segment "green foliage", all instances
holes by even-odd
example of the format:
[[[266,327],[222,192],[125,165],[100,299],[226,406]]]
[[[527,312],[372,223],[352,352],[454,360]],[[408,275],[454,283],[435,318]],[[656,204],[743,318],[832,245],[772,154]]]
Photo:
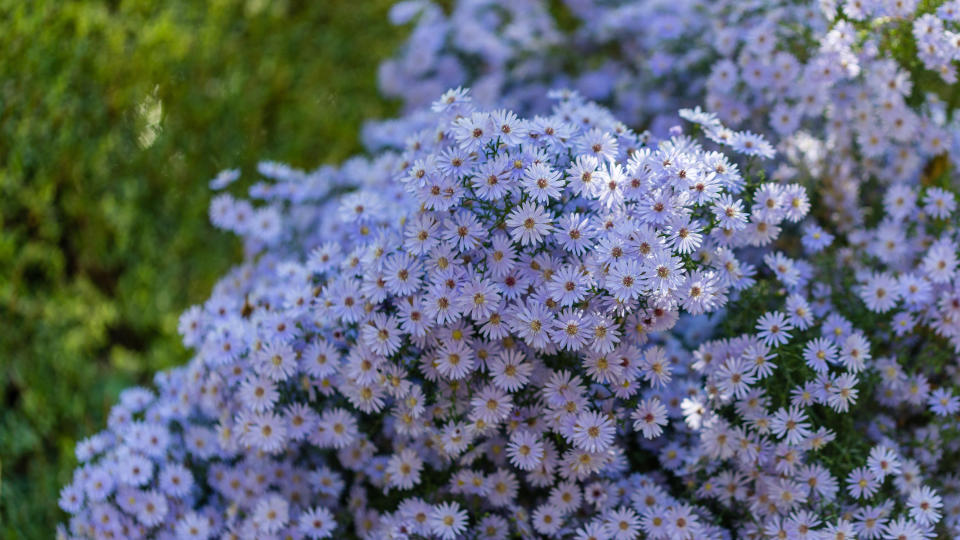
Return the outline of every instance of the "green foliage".
[[[239,243],[207,224],[208,182],[220,169],[242,167],[247,178],[254,177],[256,161],[269,158],[305,168],[340,160],[358,150],[357,131],[364,118],[388,116],[395,107],[378,98],[375,81],[377,64],[396,46],[402,31],[387,24],[388,1],[318,2],[291,0],[114,0],[110,1],[0,0],[0,163],[0,466],[0,538],[51,537],[54,524],[64,518],[56,505],[57,494],[76,464],[72,451],[77,439],[100,430],[121,388],[149,381],[154,370],[184,362],[188,356],[175,332],[180,311],[207,296],[215,279],[239,258]]]

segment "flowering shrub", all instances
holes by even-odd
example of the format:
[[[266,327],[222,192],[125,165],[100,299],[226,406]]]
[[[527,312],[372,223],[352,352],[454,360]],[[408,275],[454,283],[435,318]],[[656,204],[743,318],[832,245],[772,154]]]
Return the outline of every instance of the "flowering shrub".
[[[205,306],[190,309],[181,320],[186,343],[199,351],[189,368],[172,376],[169,396],[133,390],[112,413],[109,431],[83,445],[82,460],[97,457],[64,492],[64,506],[77,513],[74,530],[162,530],[178,504],[196,514],[171,528],[176,535],[230,532],[258,536],[288,529],[322,536],[334,527],[332,509],[361,533],[412,532],[452,538],[466,531],[467,512],[514,512],[520,532],[556,533],[576,505],[557,497],[580,497],[575,482],[627,466],[626,450],[639,432],[649,439],[660,435],[668,412],[660,399],[642,394],[670,383],[673,369],[665,348],[647,340],[675,325],[681,311],[696,314],[714,311],[726,302],[728,291],[749,286],[751,271],[734,253],[741,246],[770,244],[782,223],[800,221],[809,207],[800,186],[749,185],[728,157],[681,135],[651,146],[601,108],[566,94],[550,116],[524,121],[511,112],[474,110],[466,91],[449,91],[434,105],[436,128],[413,139],[405,152],[345,166],[340,175],[367,179],[348,195],[326,196],[344,185],[326,173],[309,178],[270,164],[263,171],[283,181],[253,191],[272,203],[261,208],[221,195],[210,214],[215,223],[245,236],[251,262],[242,274],[229,277]],[[705,133],[749,156],[770,153],[762,137],[730,131],[714,121]],[[165,470],[198,481],[206,468],[206,481],[216,501],[194,507],[194,490],[168,486]],[[245,518],[199,525],[200,517],[231,507],[244,510]],[[516,504],[520,490],[543,503],[529,509]],[[632,531],[639,530],[639,514],[620,508]],[[490,516],[481,528],[502,529],[506,522]],[[230,482],[262,475],[258,488]],[[270,480],[279,466],[294,483]],[[342,509],[335,502],[343,490],[353,500]],[[589,527],[595,516],[586,515],[569,524]],[[213,181],[220,188],[236,176],[228,173]],[[746,207],[741,193],[757,199]],[[169,454],[182,443],[185,455]]]
[[[827,185],[825,203],[842,214],[837,218],[848,224],[861,222],[858,194],[862,178],[869,176],[885,181],[915,181],[931,159],[950,149],[950,156],[958,156],[952,110],[957,107],[955,65],[960,49],[960,5],[956,2],[853,0],[844,2],[634,1],[566,0],[572,28],[565,32],[534,4],[484,0],[456,1],[449,15],[430,1],[400,2],[393,11],[403,22],[420,13],[412,39],[381,71],[381,85],[388,94],[401,96],[414,109],[446,88],[464,84],[481,85],[486,101],[539,114],[537,96],[544,89],[568,85],[590,98],[609,105],[626,124],[648,126],[655,135],[664,136],[676,120],[675,110],[702,104],[730,126],[761,132],[782,145],[779,178],[802,174]],[[367,143],[374,146],[395,132],[376,122],[367,128]]]
[[[708,17],[699,15],[711,7],[698,1],[665,2],[655,1],[605,3],[588,1],[565,2],[566,21],[556,21],[543,3],[496,0],[457,1],[448,12],[430,0],[398,2],[391,13],[394,23],[416,22],[410,38],[394,57],[380,65],[380,85],[385,94],[403,99],[410,114],[403,118],[369,123],[363,137],[370,148],[378,148],[385,144],[398,144],[409,128],[398,128],[397,124],[419,124],[423,118],[415,113],[447,88],[470,85],[475,101],[490,107],[508,107],[530,115],[548,112],[542,96],[554,88],[571,88],[590,99],[607,104],[621,121],[633,126],[648,125],[657,136],[666,136],[669,128],[677,122],[676,110],[703,103],[704,80],[690,80],[694,69],[702,69],[712,55]],[[642,26],[652,31],[636,32]]]
[[[752,3],[568,2],[566,14],[582,21],[566,31],[544,4],[457,1],[448,12],[428,2],[403,2],[393,12],[399,22],[419,18],[410,42],[382,71],[385,89],[406,98],[411,112],[397,120],[368,125],[366,140],[378,153],[309,173],[266,162],[248,200],[221,193],[210,206],[212,223],[244,238],[246,261],[221,281],[208,301],[185,312],[179,329],[196,355],[187,366],[157,375],[157,392],[137,387],[122,395],[105,430],[76,448],[82,464],[59,501],[72,518],[62,533],[80,537],[271,538],[464,538],[691,539],[708,538],[913,539],[960,536],[960,364],[957,205],[948,174],[956,130],[952,117],[952,45],[956,3],[847,1],[841,6]],[[609,59],[610,71],[565,71],[568,59],[579,54]],[[572,91],[545,91],[559,82],[576,82],[627,119]],[[636,34],[631,24],[649,17],[664,24],[655,34]],[[681,88],[669,100],[640,103],[649,89]],[[457,86],[424,108],[424,96],[472,80],[479,96]],[[918,92],[910,77],[934,70],[937,82]],[[227,170],[210,185],[225,190],[238,175]],[[646,50],[664,56],[631,65]],[[688,99],[707,108],[672,108]]]

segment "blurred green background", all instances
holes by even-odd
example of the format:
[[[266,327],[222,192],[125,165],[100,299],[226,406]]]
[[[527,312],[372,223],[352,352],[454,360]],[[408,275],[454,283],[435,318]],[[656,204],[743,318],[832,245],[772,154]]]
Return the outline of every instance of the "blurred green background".
[[[403,30],[386,22],[390,0],[116,0],[112,1],[0,0],[0,231],[0,538],[50,538],[55,524],[65,518],[56,505],[60,486],[67,482],[75,465],[74,442],[103,428],[107,412],[123,387],[150,381],[154,371],[187,360],[175,329],[180,311],[205,299],[217,277],[239,260],[239,242],[209,225],[207,181],[224,168],[241,167],[249,184],[259,159],[279,160],[304,168],[341,160],[359,150],[358,131],[363,119],[391,115],[397,105],[382,101],[376,90],[376,66],[401,42]]]

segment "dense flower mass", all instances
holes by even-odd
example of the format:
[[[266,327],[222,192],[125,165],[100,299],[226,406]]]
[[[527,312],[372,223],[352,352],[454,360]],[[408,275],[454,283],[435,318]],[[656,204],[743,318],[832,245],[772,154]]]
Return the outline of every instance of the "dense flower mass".
[[[397,4],[395,23],[415,22],[410,40],[380,71],[385,92],[404,98],[409,111],[399,119],[369,124],[364,139],[375,154],[308,172],[265,161],[247,199],[222,192],[211,202],[211,222],[244,238],[245,261],[218,284],[209,300],[181,317],[183,343],[196,353],[188,365],[158,374],[155,389],[129,388],[111,412],[107,429],[76,446],[80,466],[59,500],[70,519],[60,534],[80,538],[423,538],[728,539],[919,539],[960,537],[960,216],[954,170],[960,133],[955,118],[960,3],[904,1],[733,2],[569,0],[563,3],[462,0],[441,5],[417,0]],[[226,192],[241,174],[231,169],[212,180],[211,189]]]
[[[414,110],[445,88],[465,84],[483,88],[483,101],[534,113],[542,112],[537,96],[550,87],[570,87],[610,108],[630,126],[648,126],[653,134],[665,137],[680,108],[702,105],[731,127],[761,132],[782,145],[781,159],[770,165],[778,177],[809,176],[828,184],[826,203],[840,211],[841,226],[860,224],[859,181],[867,174],[884,181],[917,181],[929,160],[947,150],[956,164],[959,140],[951,134],[957,127],[948,110],[957,106],[953,85],[960,53],[958,3],[868,0],[802,2],[779,0],[766,2],[679,0],[565,0],[562,21],[555,21],[539,2],[505,2],[501,0],[460,0],[448,12],[428,0],[400,2],[395,9],[398,22],[418,17],[413,37],[394,59],[384,64],[380,84],[388,94],[400,96]],[[397,136],[395,121],[368,125],[367,143],[374,147]],[[417,120],[415,114],[400,122]]]
[[[528,522],[512,526],[519,531],[558,531],[577,505],[550,503],[558,487],[580,495],[576,483],[628,465],[624,454],[638,432],[655,438],[667,422],[663,397],[643,397],[669,386],[677,367],[662,344],[649,338],[673,327],[681,312],[700,314],[720,309],[731,291],[749,287],[754,269],[735,254],[740,247],[769,245],[785,223],[801,221],[809,207],[803,187],[770,183],[750,187],[728,156],[681,135],[650,145],[598,106],[563,93],[552,115],[526,120],[507,110],[476,111],[466,90],[447,91],[433,106],[437,126],[414,137],[404,152],[344,167],[338,174],[367,179],[350,194],[329,197],[327,191],[344,187],[329,170],[312,177],[267,164],[261,171],[282,181],[253,191],[272,203],[258,208],[223,194],[210,209],[215,224],[246,236],[251,264],[223,283],[207,305],[189,310],[180,322],[185,341],[199,353],[167,397],[136,390],[137,407],[121,403],[111,417],[110,430],[87,444],[100,460],[79,470],[76,482],[65,491],[76,509],[89,500],[92,512],[76,514],[87,530],[153,531],[177,514],[163,511],[147,520],[106,503],[111,497],[130,498],[127,510],[139,509],[148,494],[167,508],[192,501],[193,490],[165,491],[150,473],[174,468],[193,478],[183,462],[212,461],[209,482],[219,502],[193,511],[205,516],[219,507],[242,508],[245,517],[212,524],[210,532],[260,536],[303,526],[301,515],[334,510],[341,490],[358,498],[352,511],[376,512],[370,506],[395,489],[408,498],[355,525],[363,534],[392,530],[453,537],[462,532],[459,506],[442,506],[454,518],[419,521],[407,511],[457,495],[469,499],[475,512],[527,512],[516,500],[520,491],[542,499]],[[690,111],[713,140],[735,147],[747,136],[755,143],[740,150],[749,157],[771,152],[762,138],[730,131],[708,115]],[[93,494],[89,488],[112,466],[139,471]],[[127,434],[138,429],[157,444],[148,453]],[[321,466],[337,489],[323,490],[312,477]],[[423,474],[450,478],[445,486],[423,489]],[[251,476],[264,480],[250,492],[229,480]],[[116,513],[106,526],[95,514],[109,508]],[[277,467],[296,482],[275,484]],[[599,516],[583,516],[566,525],[588,524]],[[187,455],[172,456],[167,452],[181,443]],[[741,195],[757,198],[751,207]]]

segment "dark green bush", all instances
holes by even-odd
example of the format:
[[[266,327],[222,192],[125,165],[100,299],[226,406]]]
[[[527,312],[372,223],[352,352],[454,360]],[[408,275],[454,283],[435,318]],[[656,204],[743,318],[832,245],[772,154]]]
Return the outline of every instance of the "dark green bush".
[[[355,2],[295,0],[129,0],[74,2],[60,0],[0,1],[0,201],[0,537],[49,537],[62,516],[55,499],[75,466],[74,441],[101,429],[120,388],[149,381],[154,371],[187,360],[175,329],[181,310],[206,298],[215,279],[238,259],[238,243],[207,225],[208,182],[220,169],[240,167],[250,179],[259,159],[281,160],[303,168],[340,160],[358,150],[357,131],[364,118],[388,115],[393,107],[378,98],[375,82],[376,65],[390,52],[401,36],[385,19],[389,0]]]

